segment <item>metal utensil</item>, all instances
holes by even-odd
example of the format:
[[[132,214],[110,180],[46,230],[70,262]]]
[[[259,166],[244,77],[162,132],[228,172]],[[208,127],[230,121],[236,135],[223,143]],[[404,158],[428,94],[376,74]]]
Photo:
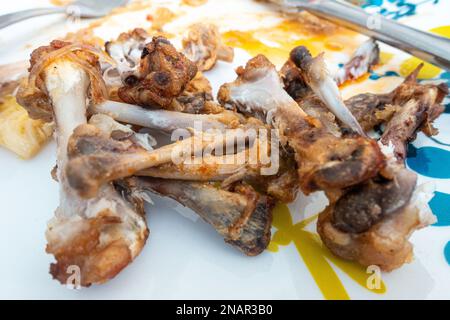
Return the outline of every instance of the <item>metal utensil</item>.
[[[51,7],[31,9],[7,14],[0,16],[0,28],[2,28],[21,21],[27,19],[39,16],[51,14],[58,14],[75,15],[81,18],[96,18],[101,17],[109,13],[114,8],[127,4],[130,0],[77,0],[67,6],[59,7]]]
[[[315,15],[352,29],[407,52],[423,60],[445,69],[450,70],[450,39],[445,38],[426,32],[412,28],[392,20],[387,19],[378,15],[371,15],[358,7],[339,0],[271,0],[290,12],[305,10],[310,12]]]

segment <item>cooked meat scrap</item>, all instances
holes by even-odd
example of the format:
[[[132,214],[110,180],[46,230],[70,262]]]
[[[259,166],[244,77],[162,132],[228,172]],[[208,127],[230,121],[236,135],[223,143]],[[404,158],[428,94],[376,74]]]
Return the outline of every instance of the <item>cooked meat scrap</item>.
[[[419,101],[422,106],[421,111],[416,117],[415,121],[418,130],[413,130],[407,140],[410,141],[414,139],[416,131],[421,130],[429,136],[437,134],[437,130],[432,126],[432,122],[443,113],[445,108],[442,104],[443,100],[447,96],[449,91],[447,84],[443,83],[437,84],[421,84],[417,82],[417,76],[424,64],[421,64],[409,75],[401,85],[392,92],[392,104],[396,106],[406,106],[409,100],[414,100]],[[408,111],[402,110],[402,107],[397,109],[396,113],[394,116],[396,122],[408,115]]]
[[[124,102],[139,105],[146,107],[159,107],[166,108],[170,106],[173,100],[183,92],[189,82],[193,79],[197,72],[197,67],[181,53],[177,52],[167,39],[163,37],[153,37],[152,41],[146,44],[142,52],[139,68],[139,77],[128,77],[126,83],[123,87],[119,88],[118,95]]]
[[[173,101],[170,109],[181,112],[195,114],[202,114],[219,113],[223,111],[223,108],[217,103],[213,101],[212,88],[208,79],[199,71],[196,75],[187,85],[184,91],[177,97]]]
[[[446,84],[442,83],[438,85],[432,84],[421,84],[417,82],[417,75],[422,67],[420,64],[399,86],[390,93],[382,94],[374,94],[368,93],[360,94],[349,99],[345,103],[361,125],[363,130],[367,132],[382,124],[388,123],[396,113],[405,113],[399,106],[406,106],[406,102],[410,100],[420,100],[424,101],[426,105],[418,117],[422,119],[420,122],[420,129],[429,135],[437,134],[432,125],[432,121],[442,113],[444,109],[441,103],[448,92]]]
[[[291,60],[288,60],[283,66],[280,72],[282,79],[283,79],[284,87],[287,92],[294,100],[298,101],[311,93],[312,91],[303,78],[301,72]]]
[[[427,118],[427,108],[434,103],[429,100],[435,100],[431,97],[427,96],[419,100],[412,99],[402,106],[398,108],[399,110],[393,115],[392,119],[388,122],[381,138],[381,142],[386,145],[392,143],[394,147],[397,158],[403,160],[406,158],[407,144],[411,141],[415,139],[417,131]]]
[[[362,128],[365,132],[368,132],[391,118],[395,112],[395,107],[389,107],[389,104],[392,103],[392,98],[390,94],[378,94],[364,93],[352,97],[344,102],[360,124]]]
[[[190,26],[188,29],[186,37],[182,40],[183,53],[192,61],[197,65],[199,71],[206,71],[211,69],[216,64],[217,60],[220,60],[228,62],[233,62],[234,54],[233,48],[227,46],[222,43],[222,39],[217,26],[213,24],[197,23]]]
[[[67,48],[67,54],[72,59],[79,61],[83,61],[83,67],[90,68],[95,71],[99,67],[99,63],[96,57],[91,53],[81,50],[76,50],[81,46],[58,40],[54,40],[47,46],[40,47],[32,52],[30,60],[30,75],[27,82],[20,86],[17,95],[17,100],[28,112],[31,118],[36,119],[41,119],[47,122],[53,121],[53,110],[50,98],[47,93],[45,73],[41,70],[45,70],[54,58],[58,58],[60,54],[64,54]],[[99,75],[94,83],[92,81],[89,92],[89,97],[96,103],[102,100],[104,95],[104,84]]]

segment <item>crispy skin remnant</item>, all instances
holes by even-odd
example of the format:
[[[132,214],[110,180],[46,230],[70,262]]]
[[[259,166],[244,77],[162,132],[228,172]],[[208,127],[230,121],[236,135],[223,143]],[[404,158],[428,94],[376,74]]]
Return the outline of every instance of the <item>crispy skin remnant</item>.
[[[180,95],[184,90],[189,81],[193,79],[197,72],[197,67],[182,54],[175,49],[165,37],[153,37],[152,41],[146,44],[142,52],[139,68],[138,77],[127,77],[127,82],[123,87],[119,88],[118,94],[121,100],[127,103],[140,105],[145,107],[149,107],[153,106],[165,108],[170,106],[174,98]]]
[[[95,103],[97,94],[95,90],[103,84],[95,83],[101,79],[97,58],[83,46],[73,46],[67,43],[53,42],[50,46],[37,49],[32,55],[30,78],[26,87],[21,88],[21,102],[28,111],[47,120],[54,119],[56,125],[55,134],[57,145],[57,170],[56,174],[60,189],[60,204],[49,224],[46,234],[47,242],[46,252],[54,255],[56,262],[51,264],[50,271],[53,277],[63,284],[86,286],[103,283],[111,279],[136,258],[142,249],[148,236],[148,229],[142,211],[137,211],[118,194],[111,184],[104,184],[96,197],[85,201],[70,187],[65,171],[68,160],[68,148],[70,137],[76,127],[85,125],[87,102]],[[60,51],[66,46],[77,49],[71,51]],[[32,98],[39,97],[39,104]],[[36,86],[32,77],[36,75]],[[45,101],[49,105],[42,105]],[[70,277],[75,274],[75,278]]]
[[[209,70],[215,65],[217,60],[220,60],[228,62],[232,62],[234,57],[234,52],[233,48],[227,46],[222,43],[221,36],[217,26],[212,24],[197,23],[190,26],[187,32],[187,36],[182,40],[183,51],[186,56],[197,65],[199,71],[204,71]]]

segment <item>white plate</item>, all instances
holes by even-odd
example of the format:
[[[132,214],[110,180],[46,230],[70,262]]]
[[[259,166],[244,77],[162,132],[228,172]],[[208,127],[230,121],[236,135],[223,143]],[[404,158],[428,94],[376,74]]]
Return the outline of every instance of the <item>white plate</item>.
[[[45,253],[46,242],[44,235],[46,225],[58,204],[58,185],[50,178],[50,172],[55,163],[55,144],[50,142],[36,158],[24,162],[8,151],[0,148],[0,251],[2,255],[0,262],[0,298],[43,299],[173,299],[222,298],[245,299],[321,299],[325,297],[348,297],[358,299],[450,298],[450,267],[443,251],[447,245],[447,260],[450,254],[449,203],[444,193],[450,193],[449,177],[437,179],[420,175],[420,181],[434,181],[444,201],[440,210],[435,203],[442,226],[432,226],[413,234],[412,241],[415,245],[415,261],[391,273],[381,275],[387,290],[382,294],[374,293],[356,282],[329,259],[323,259],[319,278],[335,274],[336,282],[327,283],[321,291],[294,244],[279,247],[277,252],[265,252],[258,257],[248,258],[226,244],[214,230],[188,210],[169,200],[155,197],[155,204],[147,207],[150,236],[146,246],[138,258],[114,279],[106,284],[77,291],[68,289],[51,279],[48,270],[53,257]],[[60,16],[49,16],[29,20],[0,31],[0,64],[26,59],[32,49],[81,26],[68,23]],[[227,16],[231,29],[233,18],[238,28],[255,28],[244,13],[268,10],[261,5],[250,1],[210,1],[205,7],[196,8],[188,18],[194,20],[208,13]],[[423,3],[416,7],[416,14],[402,18],[404,22],[425,30],[447,24],[450,17],[450,1],[409,1],[405,4]],[[232,65],[221,63],[207,75],[216,90],[221,83],[234,79],[233,67],[243,64],[251,55],[238,48],[235,60]],[[302,198],[290,206],[295,223],[317,213],[324,204],[318,194],[308,198]],[[117,19],[99,32],[114,34],[145,22],[145,10],[132,19]],[[1,14],[38,5],[47,5],[46,1],[17,0],[2,3]],[[384,1],[378,0],[368,10],[386,8],[386,12],[404,14],[405,5],[396,6],[400,1]],[[437,122],[441,133],[435,138],[442,142],[450,143],[449,114],[445,113]],[[415,147],[431,146],[449,152],[450,148],[419,135]],[[390,68],[398,71],[399,61],[406,58],[400,55],[394,59],[396,65],[385,66],[379,73]],[[344,94],[357,90],[356,86],[345,89]],[[270,24],[278,18],[270,17],[264,23]],[[369,277],[362,268],[359,276]],[[428,161],[442,161],[443,158],[432,158]],[[177,6],[178,1],[170,1],[172,6]],[[314,231],[313,225],[306,230]]]

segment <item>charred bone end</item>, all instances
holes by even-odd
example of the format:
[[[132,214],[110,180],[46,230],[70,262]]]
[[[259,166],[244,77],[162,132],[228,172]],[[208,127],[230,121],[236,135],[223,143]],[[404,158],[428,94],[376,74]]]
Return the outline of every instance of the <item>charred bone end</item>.
[[[359,189],[355,188],[331,203],[319,216],[317,227],[318,232],[325,246],[336,255],[347,260],[355,261],[364,266],[377,265],[384,271],[391,271],[411,261],[413,256],[412,244],[407,240],[414,231],[430,224],[435,221],[430,209],[427,204],[432,197],[432,192],[423,186],[416,187],[416,175],[403,168],[398,168],[392,180],[375,180],[360,187]]]
[[[265,196],[260,198],[256,204],[256,208],[252,213],[246,225],[242,230],[242,234],[240,238],[236,240],[229,240],[225,239],[226,242],[236,247],[248,256],[256,256],[263,252],[269,245],[271,238],[272,210],[275,204],[271,198]]]
[[[377,175],[379,171],[385,164],[385,158],[379,147],[375,141],[366,139],[361,137],[347,138],[339,140],[334,146],[338,152],[329,155],[325,164],[311,170],[305,171],[300,167],[299,172],[303,192],[312,192],[318,190],[340,189],[352,186],[362,182]],[[333,141],[328,141],[324,140],[324,145],[330,146],[333,145]],[[304,172],[307,172],[305,176]]]
[[[171,198],[194,211],[216,230],[229,243],[247,255],[254,256],[264,251],[270,242],[271,234],[272,211],[274,203],[271,198],[257,194],[252,188],[247,185],[235,188],[233,192],[220,189],[208,183],[152,178],[142,178],[133,177],[116,182],[122,190],[127,190],[126,195],[142,195],[149,191],[164,196]]]
[[[311,54],[307,48],[303,46],[298,46],[293,49],[290,53],[290,60],[299,68],[304,71],[309,69],[310,66],[312,62],[313,58]]]
[[[405,208],[408,204],[410,200],[416,184],[417,176],[412,172],[406,169],[402,169],[395,177],[394,180],[388,180],[381,177],[370,181],[362,186],[356,187],[338,200],[334,207],[333,218],[333,226],[344,232],[355,233],[360,233],[366,231],[384,218],[396,213]]]

